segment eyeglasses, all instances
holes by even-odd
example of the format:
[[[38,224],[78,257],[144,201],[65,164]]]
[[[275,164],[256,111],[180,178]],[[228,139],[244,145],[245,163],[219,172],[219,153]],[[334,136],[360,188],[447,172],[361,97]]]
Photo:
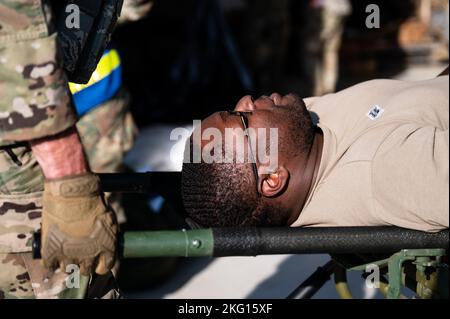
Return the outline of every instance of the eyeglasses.
[[[252,167],[255,179],[256,185],[256,192],[259,198],[261,195],[258,188],[258,186],[259,178],[257,165],[256,164],[256,158],[254,154],[249,132],[249,129],[247,115],[251,115],[253,113],[251,112],[245,111],[247,112],[235,111],[227,111],[229,115],[239,116],[241,120],[244,129],[244,133],[247,138],[249,146],[251,159],[252,163]]]

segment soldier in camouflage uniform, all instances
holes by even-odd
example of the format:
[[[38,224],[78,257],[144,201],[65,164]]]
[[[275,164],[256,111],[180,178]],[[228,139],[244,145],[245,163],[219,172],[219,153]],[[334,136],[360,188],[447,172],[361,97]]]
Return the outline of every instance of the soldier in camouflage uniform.
[[[50,20],[51,14],[50,8],[38,0],[0,0],[0,298],[59,298],[114,297],[118,296],[114,280],[111,276],[100,276],[96,275],[79,277],[79,288],[68,288],[67,282],[73,279],[63,271],[44,268],[40,262],[31,258],[31,234],[41,227],[42,197],[45,179],[41,168],[26,141],[60,132],[72,126],[76,121],[76,116],[70,101],[65,74],[60,67],[56,52],[56,35],[51,28]],[[128,95],[121,89],[113,98],[84,115],[77,124],[92,170],[113,172],[120,169],[124,153],[130,148],[136,128],[127,109]],[[150,8],[148,0],[129,0],[124,6],[128,11],[127,15],[135,19],[141,13]]]
[[[319,96],[335,91],[338,78],[339,54],[344,27],[346,17],[351,14],[351,4],[349,0],[310,0],[306,15],[305,28],[301,33],[301,40],[304,44],[304,49],[300,57],[301,63],[303,65],[311,91],[312,96]]]
[[[94,108],[80,118],[76,124],[92,171],[99,173],[114,173],[123,171],[123,162],[125,154],[130,150],[134,143],[135,137],[137,134],[137,129],[129,108],[130,97],[128,92],[125,88],[121,88],[117,94],[111,99]],[[119,224],[124,223],[126,219],[124,211],[121,205],[121,196],[117,193],[106,193],[105,195],[117,216]]]
[[[288,56],[292,35],[297,35],[297,43],[301,51],[297,59],[305,74],[307,83],[304,89],[304,94],[318,96],[335,91],[338,73],[338,56],[346,17],[351,13],[351,4],[349,0],[304,0],[300,1],[288,0],[246,0],[248,7],[244,20],[243,29],[241,33],[244,58],[251,68],[254,74],[256,84],[262,92],[268,92],[283,83],[284,71],[284,62]],[[294,19],[303,20],[299,22]],[[279,89],[284,90],[281,86]]]

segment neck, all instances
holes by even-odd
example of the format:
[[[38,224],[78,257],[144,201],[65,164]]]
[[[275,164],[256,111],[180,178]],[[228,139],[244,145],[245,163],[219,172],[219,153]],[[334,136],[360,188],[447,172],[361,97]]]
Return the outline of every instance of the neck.
[[[304,156],[298,161],[300,162],[296,173],[297,177],[292,179],[294,183],[292,194],[292,203],[291,207],[293,208],[289,219],[288,220],[288,225],[291,225],[297,219],[301,212],[316,180],[321,159],[323,144],[323,136],[322,131],[317,127],[313,143],[313,144],[306,156]]]

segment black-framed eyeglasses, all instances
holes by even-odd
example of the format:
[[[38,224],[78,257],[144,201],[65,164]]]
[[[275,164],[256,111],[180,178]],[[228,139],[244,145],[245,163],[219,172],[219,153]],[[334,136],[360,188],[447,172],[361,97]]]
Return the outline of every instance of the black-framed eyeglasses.
[[[240,117],[244,129],[244,133],[247,138],[247,139],[249,146],[249,150],[251,158],[252,163],[252,167],[255,179],[256,185],[256,191],[259,198],[261,195],[258,188],[259,178],[258,169],[256,163],[256,158],[254,154],[251,140],[249,132],[249,128],[247,116],[252,114],[252,112],[248,111],[243,112],[243,111],[234,111],[229,110],[227,114],[238,116]]]

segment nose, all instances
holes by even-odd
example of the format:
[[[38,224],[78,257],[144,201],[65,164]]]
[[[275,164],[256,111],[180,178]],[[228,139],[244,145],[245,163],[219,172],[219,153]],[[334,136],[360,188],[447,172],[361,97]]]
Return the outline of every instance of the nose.
[[[240,99],[235,108],[235,111],[251,111],[255,110],[254,100],[252,96],[251,95],[247,95]]]

